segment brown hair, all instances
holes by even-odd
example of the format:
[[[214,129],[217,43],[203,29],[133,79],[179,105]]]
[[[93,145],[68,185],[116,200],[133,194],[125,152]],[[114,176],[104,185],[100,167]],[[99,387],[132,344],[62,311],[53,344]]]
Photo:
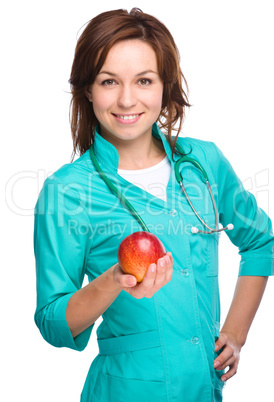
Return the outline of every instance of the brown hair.
[[[166,130],[168,140],[172,149],[172,155],[175,151],[175,146],[185,115],[185,107],[190,105],[182,84],[184,82],[188,91],[187,83],[180,67],[180,57],[179,52],[172,36],[164,24],[154,17],[141,11],[137,8],[133,8],[129,13],[125,9],[114,10],[102,13],[90,20],[77,42],[74,59],[69,80],[72,95],[70,115],[70,119],[73,142],[73,150],[72,161],[78,149],[81,155],[89,148],[94,139],[95,128],[98,122],[91,105],[86,95],[86,91],[93,83],[97,75],[100,71],[111,47],[119,41],[131,39],[139,39],[151,45],[156,53],[159,75],[163,82],[164,86],[161,112],[157,120],[160,128]],[[172,139],[172,130],[177,131],[177,135]],[[173,128],[179,120],[179,129]]]

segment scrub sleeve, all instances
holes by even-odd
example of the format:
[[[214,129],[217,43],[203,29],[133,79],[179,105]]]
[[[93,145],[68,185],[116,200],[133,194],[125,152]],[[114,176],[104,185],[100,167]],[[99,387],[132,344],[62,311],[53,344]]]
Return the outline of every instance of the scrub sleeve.
[[[260,276],[267,276],[274,275],[274,239],[272,226],[272,222],[264,211],[258,207],[256,200],[253,194],[245,190],[244,186],[236,174],[231,165],[219,148],[213,143],[211,143],[215,151],[215,161],[211,165],[215,179],[218,186],[219,199],[218,204],[219,217],[220,221],[224,227],[231,222],[234,224],[234,229],[226,232],[232,243],[239,248],[239,254],[241,258],[239,270],[239,276],[249,275]]]
[[[79,226],[86,227],[88,220],[87,213],[80,200],[78,194],[58,178],[52,176],[46,180],[40,194],[35,210],[34,245],[34,250],[36,262],[37,292],[37,308],[35,314],[35,322],[45,340],[56,347],[66,347],[80,351],[86,347],[94,324],[73,339],[66,320],[66,310],[69,299],[82,285],[85,273],[86,260],[91,246],[91,241],[88,236],[79,236],[73,229],[76,219]]]

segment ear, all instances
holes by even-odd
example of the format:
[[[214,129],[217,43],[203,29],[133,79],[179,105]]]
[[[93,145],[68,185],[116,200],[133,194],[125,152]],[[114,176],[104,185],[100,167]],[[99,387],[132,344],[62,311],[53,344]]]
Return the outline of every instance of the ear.
[[[92,102],[91,88],[89,88],[85,90],[85,93],[89,101]]]

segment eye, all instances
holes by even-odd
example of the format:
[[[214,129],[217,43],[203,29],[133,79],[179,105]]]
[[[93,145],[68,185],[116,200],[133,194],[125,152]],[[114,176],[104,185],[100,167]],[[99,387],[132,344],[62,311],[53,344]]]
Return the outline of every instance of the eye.
[[[141,86],[145,86],[151,84],[152,81],[148,79],[144,78],[140,79],[139,81],[141,84]]]
[[[102,85],[108,86],[112,86],[113,85],[115,81],[111,79],[107,79],[109,80],[104,80],[102,83]]]

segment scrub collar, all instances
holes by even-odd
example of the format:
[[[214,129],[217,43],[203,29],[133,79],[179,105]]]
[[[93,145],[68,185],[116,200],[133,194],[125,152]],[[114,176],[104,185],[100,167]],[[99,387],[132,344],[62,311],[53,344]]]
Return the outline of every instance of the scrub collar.
[[[117,173],[119,164],[119,154],[116,148],[108,141],[103,138],[100,133],[100,127],[99,122],[95,128],[94,147],[95,156],[100,162],[104,166],[108,166],[112,169],[114,169]],[[172,163],[172,152],[170,146],[164,133],[163,134],[156,122],[152,125],[152,135],[162,141],[166,154]]]

